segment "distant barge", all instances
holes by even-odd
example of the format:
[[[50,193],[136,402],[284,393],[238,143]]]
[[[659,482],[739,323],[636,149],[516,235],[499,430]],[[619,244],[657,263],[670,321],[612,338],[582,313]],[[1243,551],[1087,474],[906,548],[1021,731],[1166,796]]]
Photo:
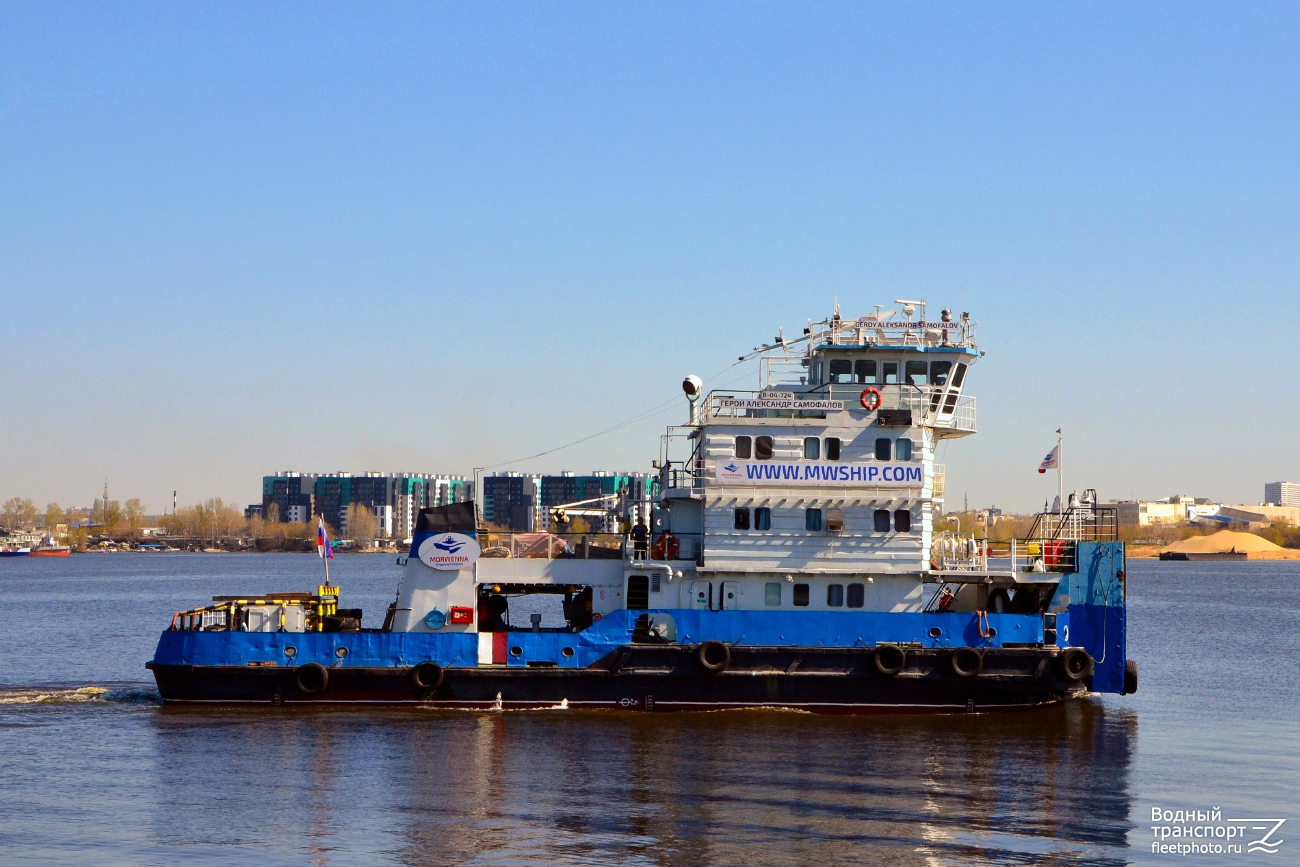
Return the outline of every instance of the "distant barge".
[[[1239,552],[1234,549],[1226,552],[1178,552],[1168,551],[1159,553],[1159,559],[1163,561],[1243,561],[1248,559],[1248,552]]]

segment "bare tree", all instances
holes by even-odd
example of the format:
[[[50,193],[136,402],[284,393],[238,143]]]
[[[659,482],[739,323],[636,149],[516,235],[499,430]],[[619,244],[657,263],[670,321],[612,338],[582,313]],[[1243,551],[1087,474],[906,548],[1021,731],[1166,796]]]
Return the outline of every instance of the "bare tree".
[[[376,537],[378,533],[378,522],[373,512],[364,505],[357,503],[350,503],[346,511],[346,522],[348,534],[354,542],[363,543],[368,542]]]
[[[22,499],[18,497],[14,497],[5,501],[0,509],[0,523],[7,527],[15,527],[18,523],[22,508]]]
[[[138,498],[132,498],[127,500],[124,506],[124,516],[128,529],[132,535],[136,535],[144,525],[145,509]]]

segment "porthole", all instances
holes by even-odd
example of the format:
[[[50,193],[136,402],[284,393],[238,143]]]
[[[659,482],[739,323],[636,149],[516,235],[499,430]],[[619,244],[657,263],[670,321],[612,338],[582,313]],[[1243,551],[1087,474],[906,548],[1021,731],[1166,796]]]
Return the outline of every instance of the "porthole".
[[[522,655],[522,647],[518,646],[512,646],[509,650],[510,654],[517,657]]]
[[[347,657],[348,653],[348,649],[345,647],[338,647],[335,652],[336,657],[340,659]]]
[[[287,657],[292,658],[296,655],[296,648],[292,646],[288,646],[284,648],[283,652]]]
[[[928,633],[930,637],[935,638],[939,638],[941,635],[941,628],[937,627],[930,628]]]
[[[574,649],[570,647],[564,647],[561,652],[564,657],[568,658],[572,658],[574,655]]]

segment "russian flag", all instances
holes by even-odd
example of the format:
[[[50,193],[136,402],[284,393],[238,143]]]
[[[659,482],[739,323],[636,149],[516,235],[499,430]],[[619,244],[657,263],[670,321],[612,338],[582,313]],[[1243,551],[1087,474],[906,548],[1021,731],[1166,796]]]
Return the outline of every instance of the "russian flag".
[[[327,534],[323,524],[323,518],[321,518],[318,528],[317,541],[317,547],[319,556],[323,559],[332,559],[333,555],[332,545]]]

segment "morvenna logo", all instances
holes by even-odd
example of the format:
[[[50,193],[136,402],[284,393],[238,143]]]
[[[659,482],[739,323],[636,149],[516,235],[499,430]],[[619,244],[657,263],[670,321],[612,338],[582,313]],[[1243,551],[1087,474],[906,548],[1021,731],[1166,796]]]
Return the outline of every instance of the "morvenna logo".
[[[717,466],[717,479],[722,480],[731,481],[744,479],[744,466],[736,461],[731,461]]]
[[[451,554],[456,554],[465,546],[464,542],[451,535],[447,535],[441,539],[434,542],[433,547]]]
[[[472,566],[480,555],[481,549],[476,539],[472,536],[459,533],[441,533],[429,537],[422,541],[417,552],[419,559],[431,568],[441,570],[458,570]]]

